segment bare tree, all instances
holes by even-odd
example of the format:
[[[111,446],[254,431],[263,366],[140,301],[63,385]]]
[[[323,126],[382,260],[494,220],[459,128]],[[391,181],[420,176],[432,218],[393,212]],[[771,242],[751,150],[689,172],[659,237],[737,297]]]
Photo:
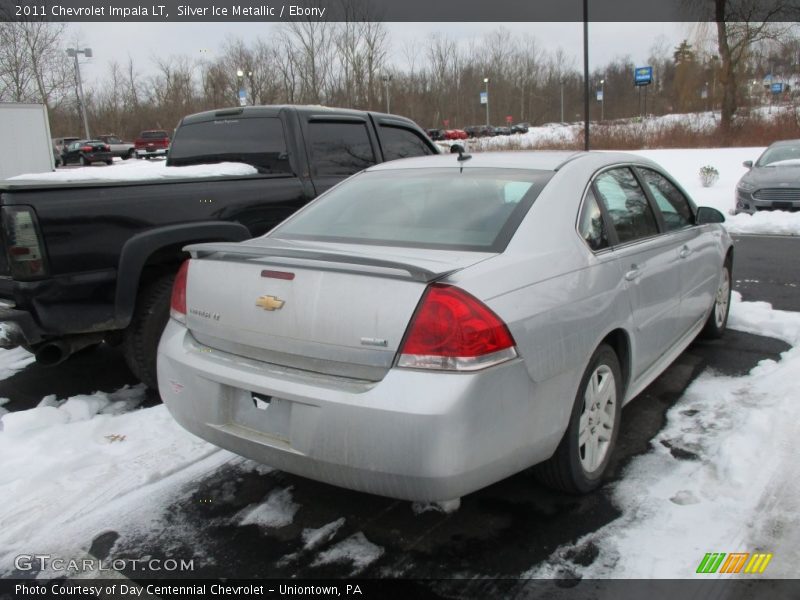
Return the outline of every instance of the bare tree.
[[[722,88],[722,98],[720,124],[722,137],[729,137],[733,118],[739,105],[738,92],[738,75],[753,45],[767,39],[780,39],[790,30],[790,24],[773,22],[778,18],[785,17],[788,3],[783,0],[714,0],[714,19],[716,23],[718,48],[721,62],[720,69],[720,81]]]

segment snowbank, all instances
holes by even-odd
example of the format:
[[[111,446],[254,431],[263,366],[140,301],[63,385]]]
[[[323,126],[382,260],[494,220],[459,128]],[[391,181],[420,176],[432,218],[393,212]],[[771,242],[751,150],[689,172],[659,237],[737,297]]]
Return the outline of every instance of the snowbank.
[[[49,183],[64,182],[120,181],[139,181],[182,178],[230,176],[241,176],[252,175],[258,172],[255,167],[241,163],[225,162],[207,165],[196,165],[176,167],[167,167],[165,161],[129,160],[116,162],[110,166],[93,166],[74,168],[66,168],[46,173],[23,174],[10,178],[9,181],[18,181],[23,180]]]

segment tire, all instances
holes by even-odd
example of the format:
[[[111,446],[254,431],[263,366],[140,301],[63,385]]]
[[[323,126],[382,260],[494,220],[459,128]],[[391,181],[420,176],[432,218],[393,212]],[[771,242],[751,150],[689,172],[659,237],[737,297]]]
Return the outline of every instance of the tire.
[[[83,166],[91,166],[91,161],[87,160],[84,156],[81,156],[80,159],[80,165]]]
[[[554,455],[549,459],[535,468],[537,478],[550,487],[572,494],[585,494],[595,489],[601,484],[615,446],[620,426],[623,385],[618,357],[610,346],[602,344],[595,351],[582,377],[567,429]]]
[[[175,275],[171,274],[154,280],[145,286],[139,294],[131,322],[123,334],[122,347],[125,360],[132,373],[151,389],[157,389],[156,356],[159,340],[168,320],[172,287]]]
[[[107,165],[111,166],[113,164],[113,160],[114,159],[105,161]]]
[[[712,308],[705,325],[701,333],[702,337],[708,339],[718,339],[724,334],[727,324],[729,314],[731,291],[731,280],[732,262],[729,256],[725,261]]]
[[[132,149],[126,153],[126,154],[121,157],[123,160],[127,160],[131,158],[135,157],[135,151]]]

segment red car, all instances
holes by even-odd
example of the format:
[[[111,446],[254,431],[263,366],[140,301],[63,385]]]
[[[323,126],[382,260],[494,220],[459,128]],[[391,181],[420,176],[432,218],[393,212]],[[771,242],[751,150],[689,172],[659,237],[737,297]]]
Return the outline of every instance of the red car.
[[[170,138],[167,132],[163,130],[146,130],[141,132],[134,142],[136,157],[141,158],[143,157],[148,159],[154,156],[166,156],[170,145]]]
[[[467,133],[461,129],[447,129],[444,133],[445,139],[450,140],[454,140],[467,139],[468,137]]]

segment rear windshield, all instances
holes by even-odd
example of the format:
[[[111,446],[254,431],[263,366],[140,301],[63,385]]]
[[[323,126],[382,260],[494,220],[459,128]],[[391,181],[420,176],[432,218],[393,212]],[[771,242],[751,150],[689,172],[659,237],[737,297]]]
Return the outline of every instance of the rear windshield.
[[[550,171],[478,168],[465,170],[445,168],[441,169],[411,169],[365,172],[351,178],[323,195],[316,201],[271,232],[268,236],[279,238],[407,247],[500,252],[504,249],[533,202],[554,173]]]
[[[169,152],[169,164],[175,166],[221,162],[240,162],[252,165],[262,173],[291,173],[283,127],[280,119],[272,117],[258,118],[228,118],[182,125],[177,131]]]
[[[145,131],[140,134],[140,138],[145,139],[158,139],[168,137],[167,131]]]

